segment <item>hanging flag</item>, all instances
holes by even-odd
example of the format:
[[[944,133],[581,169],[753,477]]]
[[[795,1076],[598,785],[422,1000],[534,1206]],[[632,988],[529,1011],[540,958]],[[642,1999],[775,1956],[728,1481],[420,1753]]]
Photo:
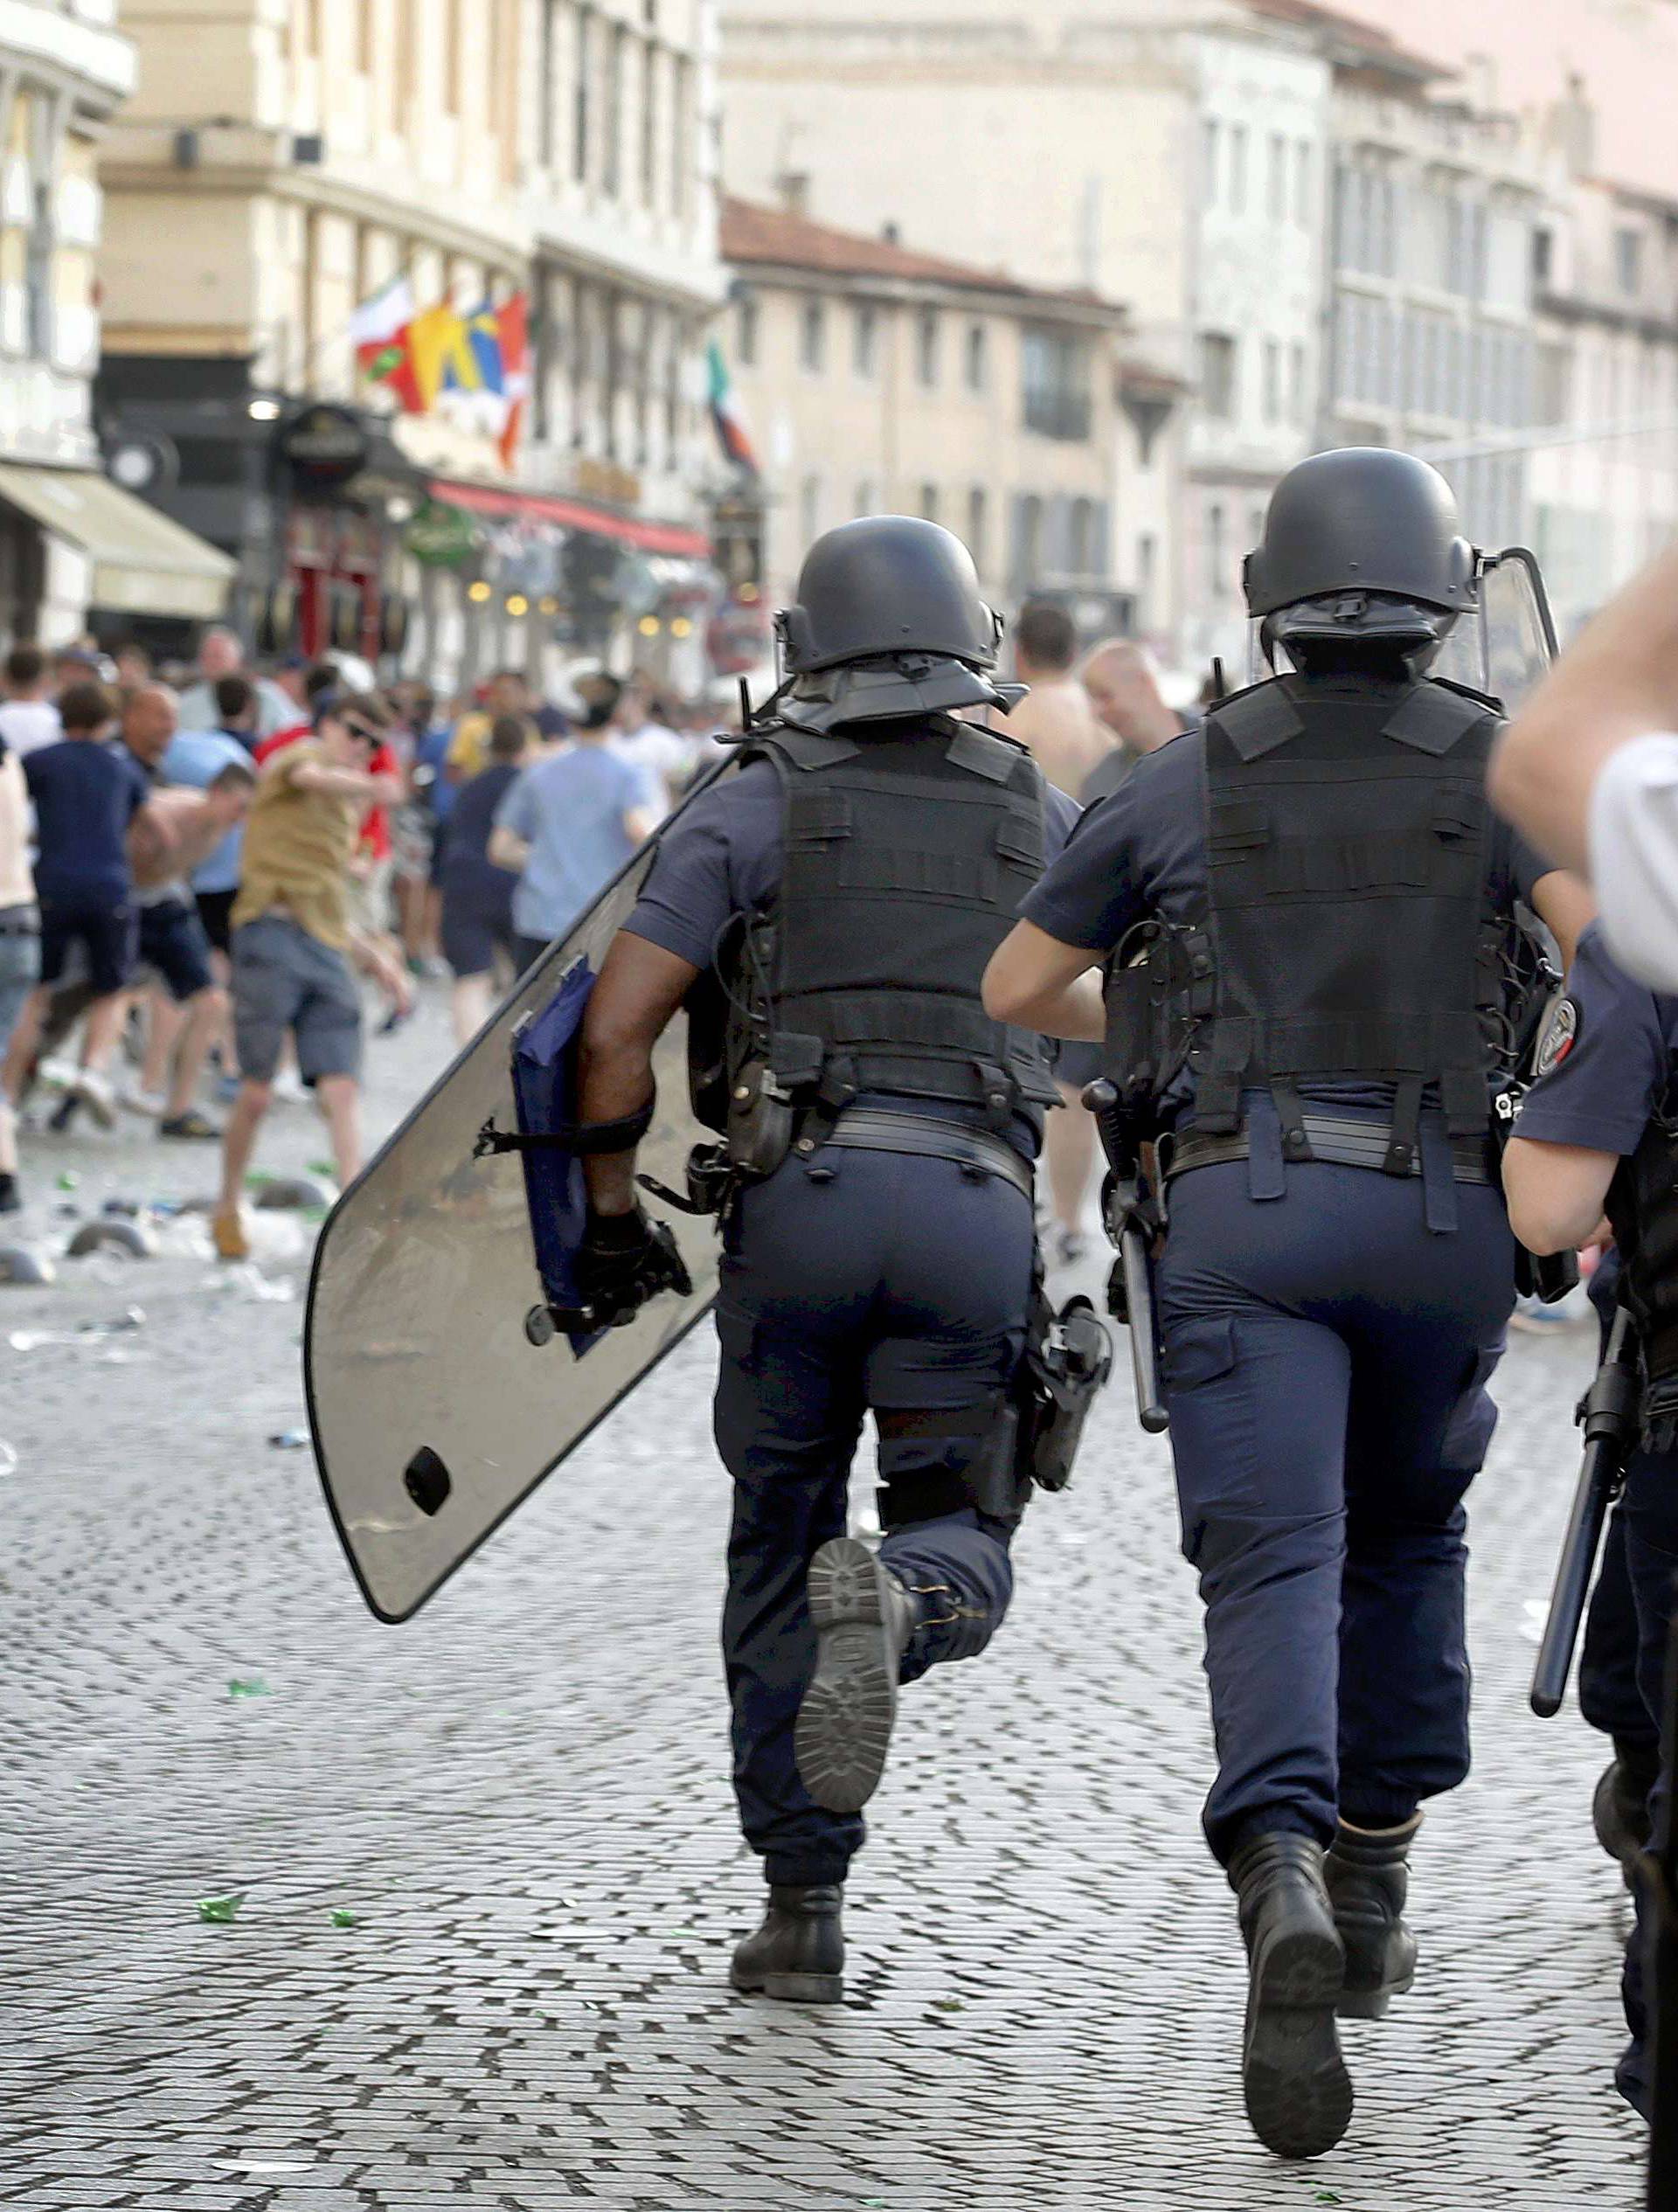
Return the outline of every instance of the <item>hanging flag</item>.
[[[413,288],[407,275],[396,277],[354,313],[350,330],[360,373],[370,381],[391,388],[404,412],[424,413],[425,406],[416,378],[410,335],[414,316]]]
[[[498,309],[491,300],[488,299],[466,319],[468,343],[479,375],[479,389],[497,395],[504,393],[504,363]]]
[[[733,387],[720,344],[713,339],[709,347],[710,406],[719,441],[726,458],[734,465],[754,477],[761,472]]]
[[[507,413],[499,443],[500,457],[508,471],[513,470],[523,431],[526,401],[531,388],[529,341],[529,295],[521,292],[510,298],[495,312],[496,330],[502,378],[501,388],[507,403]]]
[[[474,392],[481,388],[477,364],[470,344],[466,322],[447,299],[416,316],[409,327],[409,344],[421,412],[430,413],[443,389]]]

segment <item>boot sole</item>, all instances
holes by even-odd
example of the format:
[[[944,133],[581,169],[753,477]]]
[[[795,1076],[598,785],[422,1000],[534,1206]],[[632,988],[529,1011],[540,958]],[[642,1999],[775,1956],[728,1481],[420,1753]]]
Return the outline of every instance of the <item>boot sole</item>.
[[[1284,2159],[1297,2160],[1322,2155],[1342,2139],[1351,2118],[1355,2098],[1336,2034],[1335,2015],[1342,1997],[1343,1953],[1339,1942],[1328,1934],[1301,1931],[1279,1937],[1255,1960],[1245,2037],[1243,2079],[1247,2112],[1255,2132],[1266,2147]]]
[[[745,1995],[760,1995],[777,2001],[803,2004],[839,2004],[844,2001],[842,1976],[799,1973],[768,1975],[759,1980],[748,1980],[731,1972],[731,1985],[737,1993]]]
[[[829,1812],[850,1814],[861,1810],[875,1792],[884,1770],[898,1706],[897,1661],[888,1630],[879,1568],[873,1554],[856,1539],[839,1538],[822,1546],[810,1564],[807,1598],[818,1640],[817,1666],[794,1726],[794,1757],[801,1778],[813,1801]]]

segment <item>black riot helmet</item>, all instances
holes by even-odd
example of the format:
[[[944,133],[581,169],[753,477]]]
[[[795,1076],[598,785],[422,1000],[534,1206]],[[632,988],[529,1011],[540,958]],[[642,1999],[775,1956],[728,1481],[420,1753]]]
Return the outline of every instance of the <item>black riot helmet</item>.
[[[1390,449],[1353,447],[1321,454],[1296,466],[1279,483],[1268,510],[1263,543],[1246,559],[1244,579],[1250,614],[1263,624],[1266,648],[1279,640],[1293,653],[1300,643],[1354,648],[1361,639],[1372,648],[1439,644],[1457,618],[1477,605],[1479,558],[1461,530],[1455,497],[1442,475],[1418,457]]]
[[[1022,694],[992,681],[1002,630],[1002,619],[983,601],[973,558],[959,539],[936,524],[915,517],[888,516],[858,519],[828,531],[810,549],[800,575],[796,603],[776,616],[776,632],[790,693],[780,709],[784,719],[807,729],[827,729],[842,721],[897,719],[975,704],[1012,705]]]

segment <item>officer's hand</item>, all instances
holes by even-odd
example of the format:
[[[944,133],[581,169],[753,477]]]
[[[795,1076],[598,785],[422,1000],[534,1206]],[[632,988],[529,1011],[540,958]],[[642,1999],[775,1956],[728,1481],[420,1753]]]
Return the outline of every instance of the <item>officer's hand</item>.
[[[579,1291],[597,1327],[612,1328],[628,1325],[648,1300],[668,1289],[684,1298],[691,1293],[693,1283],[668,1225],[654,1222],[637,1206],[621,1215],[599,1215],[591,1210],[578,1265]]]

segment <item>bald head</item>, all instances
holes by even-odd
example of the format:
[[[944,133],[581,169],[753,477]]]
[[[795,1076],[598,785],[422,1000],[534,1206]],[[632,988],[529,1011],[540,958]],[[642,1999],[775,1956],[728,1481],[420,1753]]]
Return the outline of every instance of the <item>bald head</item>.
[[[121,717],[121,738],[130,752],[147,767],[156,765],[176,732],[179,718],[176,695],[168,686],[153,683],[137,686],[125,696]]]
[[[1096,648],[1083,668],[1082,678],[1098,719],[1132,752],[1140,754],[1155,751],[1178,735],[1182,725],[1161,696],[1152,661],[1144,648],[1127,641],[1114,640]]]

